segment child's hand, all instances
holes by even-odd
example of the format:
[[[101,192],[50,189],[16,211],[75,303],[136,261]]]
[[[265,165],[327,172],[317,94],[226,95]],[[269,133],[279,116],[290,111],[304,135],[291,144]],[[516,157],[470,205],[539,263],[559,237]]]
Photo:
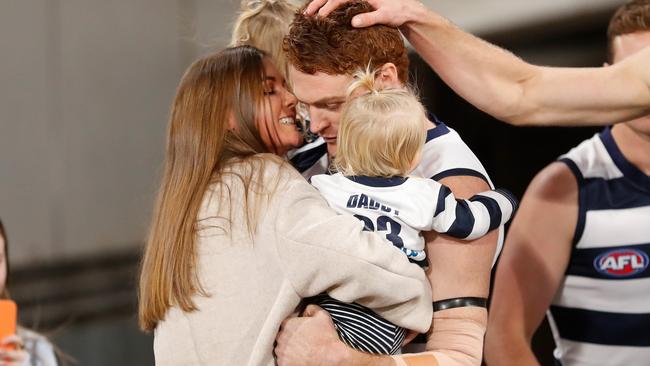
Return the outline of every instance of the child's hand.
[[[30,360],[29,354],[23,348],[23,343],[21,338],[17,335],[10,335],[0,341],[0,366],[19,366],[28,365]]]

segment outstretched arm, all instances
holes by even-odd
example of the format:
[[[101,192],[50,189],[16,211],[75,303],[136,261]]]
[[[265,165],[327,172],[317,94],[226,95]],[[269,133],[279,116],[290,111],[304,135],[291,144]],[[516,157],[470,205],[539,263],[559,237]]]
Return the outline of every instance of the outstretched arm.
[[[427,9],[416,0],[367,0],[377,11],[359,15],[352,20],[354,26],[363,27],[375,24],[383,24],[399,27],[415,49],[452,89],[475,106],[499,119],[515,125],[604,125],[627,120],[650,113],[650,53],[649,48],[613,66],[598,68],[557,68],[536,66],[525,62],[509,52],[465,32],[443,17]],[[323,17],[347,0],[314,0],[307,9],[307,13],[317,13]]]
[[[447,20],[424,8],[419,16],[420,22],[408,22],[401,28],[415,49],[452,89],[475,106],[497,118],[516,125],[571,125],[610,124],[617,121],[624,121],[650,112],[650,68],[642,66],[650,64],[650,49],[622,63],[607,67],[595,68],[558,68],[535,66],[525,62],[509,52],[464,32]]]

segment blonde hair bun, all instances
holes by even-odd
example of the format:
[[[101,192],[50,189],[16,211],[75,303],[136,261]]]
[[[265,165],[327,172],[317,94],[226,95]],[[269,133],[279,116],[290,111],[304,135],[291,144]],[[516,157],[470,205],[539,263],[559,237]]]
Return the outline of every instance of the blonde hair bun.
[[[387,88],[376,82],[377,72],[368,68],[354,74],[354,80],[347,90],[348,101],[342,111],[337,140],[337,151],[334,161],[336,169],[343,174],[349,176],[358,175],[380,177],[405,176],[409,174],[424,144],[426,137],[426,112],[415,93],[410,88]]]
[[[353,97],[370,93],[374,94],[378,94],[381,89],[376,83],[376,79],[377,71],[372,71],[369,64],[366,69],[362,71],[358,71],[353,74],[354,81],[350,85],[347,90],[347,98],[350,99],[355,98]]]

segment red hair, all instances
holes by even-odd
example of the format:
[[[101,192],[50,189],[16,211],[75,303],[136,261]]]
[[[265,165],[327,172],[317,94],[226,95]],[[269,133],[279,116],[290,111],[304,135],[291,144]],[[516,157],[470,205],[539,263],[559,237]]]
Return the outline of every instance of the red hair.
[[[284,40],[284,47],[290,64],[302,72],[309,74],[320,72],[332,75],[350,74],[368,67],[375,69],[386,63],[394,63],[397,69],[400,81],[407,82],[409,61],[406,47],[400,33],[397,28],[381,25],[377,25],[365,28],[355,28],[351,26],[351,20],[355,15],[372,11],[372,6],[365,1],[356,0],[344,4],[335,10],[327,18],[303,15],[304,8],[298,11],[291,26],[289,33]]]

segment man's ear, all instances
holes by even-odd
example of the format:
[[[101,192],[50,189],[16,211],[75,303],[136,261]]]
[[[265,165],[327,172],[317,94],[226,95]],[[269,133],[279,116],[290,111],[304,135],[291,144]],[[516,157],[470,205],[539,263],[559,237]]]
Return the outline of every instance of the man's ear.
[[[392,63],[385,63],[378,69],[375,77],[376,85],[383,89],[388,88],[399,88],[404,87],[398,77],[398,72],[396,66]]]

